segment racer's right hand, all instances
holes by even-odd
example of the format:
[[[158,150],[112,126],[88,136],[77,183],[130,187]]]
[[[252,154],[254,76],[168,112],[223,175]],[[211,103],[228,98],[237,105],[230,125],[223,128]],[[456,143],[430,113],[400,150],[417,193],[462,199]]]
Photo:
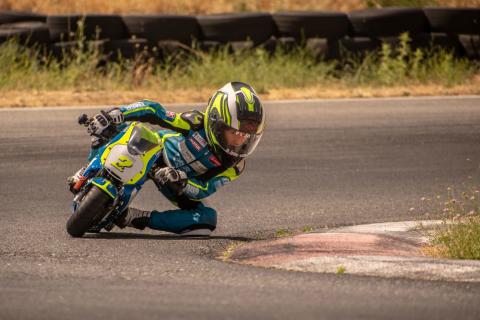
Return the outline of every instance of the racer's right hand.
[[[88,125],[87,132],[91,135],[101,135],[104,130],[110,126],[111,120],[109,116],[106,112],[103,112],[100,114],[95,115],[89,123]]]

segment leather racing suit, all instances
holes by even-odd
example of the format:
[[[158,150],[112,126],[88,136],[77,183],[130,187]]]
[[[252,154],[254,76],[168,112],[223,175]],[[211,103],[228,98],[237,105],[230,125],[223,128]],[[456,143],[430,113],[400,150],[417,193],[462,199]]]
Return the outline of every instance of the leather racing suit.
[[[215,210],[204,205],[201,200],[206,198],[228,183],[237,179],[244,169],[245,161],[225,154],[219,155],[214,154],[208,144],[204,127],[204,113],[195,110],[181,113],[166,111],[160,103],[144,100],[136,103],[118,107],[124,116],[125,121],[135,121],[146,122],[163,127],[158,133],[164,145],[163,157],[164,165],[186,172],[188,179],[186,186],[180,194],[166,185],[159,187],[159,191],[180,209],[163,211],[152,210],[147,226],[153,229],[176,233],[206,228],[212,231],[216,228],[217,215]],[[97,151],[100,146],[93,144],[89,157],[89,161],[97,156]]]

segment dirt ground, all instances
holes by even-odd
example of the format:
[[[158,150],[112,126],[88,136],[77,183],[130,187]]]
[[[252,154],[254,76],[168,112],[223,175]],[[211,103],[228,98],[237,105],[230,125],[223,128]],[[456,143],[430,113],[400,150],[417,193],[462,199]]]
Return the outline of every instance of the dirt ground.
[[[59,91],[0,91],[0,107],[20,107],[65,106],[98,105],[115,105],[132,102],[143,99],[151,99],[165,104],[176,103],[206,102],[216,88],[206,88],[201,89],[179,90],[165,92],[153,90],[117,91],[75,91],[71,90]],[[267,92],[259,92],[260,97],[265,100],[305,99],[326,98],[366,98],[375,97],[418,96],[459,95],[473,95],[480,94],[480,79],[478,78],[469,83],[450,87],[438,85],[420,85],[387,87],[383,88],[373,87],[355,87],[350,89],[343,87],[333,87],[315,86],[303,88],[287,88],[273,89]]]
[[[289,11],[334,10],[346,12],[367,7],[368,4],[375,7],[380,7],[389,3],[388,1],[374,0],[350,0],[346,1],[328,0],[222,0],[213,1],[181,0],[174,1],[162,0],[133,0],[111,1],[85,0],[45,0],[41,1],[35,0],[1,0],[0,5],[0,10],[22,10],[52,14],[57,13],[86,12],[111,13],[149,13],[205,14],[212,13],[256,11]],[[480,0],[431,0],[422,2],[427,5],[462,7],[476,7],[480,6]],[[397,6],[405,5],[407,1],[397,1]],[[394,5],[394,1],[390,1],[390,5]]]

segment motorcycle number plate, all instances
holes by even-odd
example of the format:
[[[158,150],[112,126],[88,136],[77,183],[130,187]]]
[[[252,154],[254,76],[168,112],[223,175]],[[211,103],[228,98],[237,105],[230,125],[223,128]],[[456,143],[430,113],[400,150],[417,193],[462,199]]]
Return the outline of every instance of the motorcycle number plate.
[[[132,179],[140,174],[140,175],[144,175],[144,164],[140,156],[130,154],[126,145],[115,145],[111,150],[105,160],[104,167],[110,171],[120,178],[123,183],[127,183],[132,182]]]

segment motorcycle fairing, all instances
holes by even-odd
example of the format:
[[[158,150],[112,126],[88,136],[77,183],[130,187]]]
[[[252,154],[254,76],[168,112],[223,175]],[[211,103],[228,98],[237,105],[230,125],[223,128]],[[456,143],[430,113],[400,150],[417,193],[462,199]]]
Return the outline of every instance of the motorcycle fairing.
[[[157,157],[156,155],[161,151],[163,144],[156,133],[148,129],[141,124],[133,122],[126,130],[118,135],[107,145],[99,153],[99,160],[102,165],[116,176],[126,185],[134,185],[144,180],[147,174]],[[133,140],[138,140],[134,134],[134,128],[135,132],[141,135],[143,140],[151,144],[141,150],[135,147]]]
[[[96,186],[101,189],[113,199],[117,198],[118,194],[118,192],[115,186],[108,180],[102,177],[94,177],[88,182]]]

